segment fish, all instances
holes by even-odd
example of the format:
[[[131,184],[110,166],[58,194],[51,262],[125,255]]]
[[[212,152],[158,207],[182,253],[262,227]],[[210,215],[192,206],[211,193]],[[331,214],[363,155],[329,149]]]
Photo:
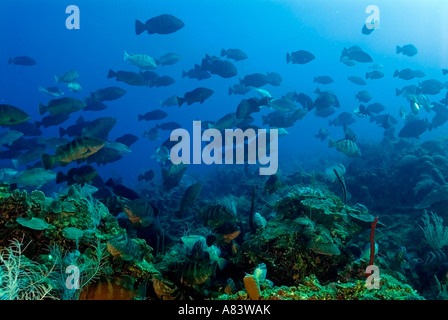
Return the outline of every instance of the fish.
[[[379,79],[384,77],[384,73],[378,70],[373,70],[375,71],[367,72],[365,77],[367,78],[365,79]]]
[[[161,147],[157,147],[155,150],[155,153],[151,155],[152,160],[153,159],[156,159],[157,162],[161,162],[163,164],[167,163],[170,159],[170,153],[167,147],[162,145]]]
[[[355,96],[358,101],[368,103],[372,98],[369,92],[365,90],[361,90],[363,91],[359,91]]]
[[[111,178],[106,181],[105,186],[111,188],[113,193],[118,196],[121,197],[125,198],[132,201],[133,200],[139,199],[140,197],[137,192],[127,187],[122,184],[114,182],[115,181]]]
[[[438,94],[442,91],[441,90],[446,88],[446,85],[440,81],[436,79],[429,79],[421,82],[421,84],[419,81],[419,85],[420,89],[419,91],[421,94],[425,94],[434,95]]]
[[[422,134],[428,130],[430,130],[433,128],[426,118],[425,119],[415,120],[407,122],[403,128],[400,131],[398,135],[401,138],[417,138]]]
[[[194,103],[198,102],[201,104],[211,96],[213,95],[214,91],[210,89],[202,87],[200,87],[185,93],[183,97],[177,97],[179,107],[180,106],[184,103],[187,103],[187,105],[190,105]]]
[[[34,122],[26,121],[27,122],[22,122],[18,124],[10,126],[11,129],[22,132],[24,135],[25,136],[39,136],[42,134],[41,130],[39,130]]]
[[[384,65],[380,63],[375,63],[371,65],[370,64],[369,69],[373,69],[376,70],[384,68]]]
[[[327,76],[317,76],[316,78],[315,76],[313,82],[316,83],[316,82],[322,84],[329,84],[334,82],[334,81],[331,77]]]
[[[268,101],[268,106],[273,109],[277,111],[279,111],[285,113],[294,111],[298,109],[298,107],[294,102],[289,99],[285,97],[280,98],[282,99],[272,99]]]
[[[209,128],[218,129],[216,130],[222,131],[226,129],[230,129],[236,126],[241,122],[238,118],[237,120],[236,113],[232,112],[225,115],[219,119],[213,124],[208,124]]]
[[[264,186],[264,194],[272,195],[273,193],[277,192],[282,185],[279,177],[278,174],[273,174],[275,175],[270,175],[268,179],[265,181]]]
[[[315,57],[311,52],[304,50],[300,50],[295,52],[287,53],[286,56],[286,60],[287,64],[291,62],[293,64],[306,64],[310,62],[315,59]]]
[[[254,89],[261,97],[262,98],[272,98],[272,96],[270,92],[264,89],[260,88],[256,88]]]
[[[15,141],[20,138],[24,135],[22,132],[11,129],[5,131],[0,134],[0,145],[10,145]]]
[[[37,62],[32,58],[28,56],[18,56],[16,57],[10,57],[8,61],[8,64],[20,65],[25,66],[32,66],[37,64]]]
[[[35,121],[35,124],[38,129],[41,125],[45,128],[61,124],[66,121],[70,118],[70,114],[65,113],[61,113],[53,116],[51,115],[45,117],[40,120],[42,121]]]
[[[82,90],[82,87],[80,83],[76,81],[75,81],[68,83],[68,88],[73,92],[78,92]]]
[[[118,71],[116,72],[112,70],[109,70],[107,77],[108,78],[115,78],[117,82],[118,81],[123,82],[130,85],[137,86],[145,86],[148,84],[146,80],[142,74],[140,73],[133,72],[127,71]]]
[[[388,129],[392,127],[396,124],[397,124],[397,120],[392,116],[389,114],[384,114],[382,115],[376,115],[378,116],[372,115],[370,118],[370,122],[376,122],[379,126],[385,128],[383,129]]]
[[[150,141],[154,141],[160,139],[159,132],[158,128],[156,127],[155,127],[143,132],[143,137],[144,137],[148,138]]]
[[[166,130],[171,130],[171,131],[179,128],[183,128],[181,127],[183,126],[176,122],[170,121],[171,122],[166,122],[161,124],[157,124],[156,127],[157,129]]]
[[[181,29],[185,26],[184,22],[178,18],[170,14],[162,14],[152,18],[143,23],[139,20],[135,20],[135,32],[138,36],[145,31],[149,34],[170,34],[175,32]]]
[[[236,94],[243,95],[244,95],[251,91],[251,88],[246,86],[242,84],[234,84],[233,86],[229,87],[228,91],[228,95]]]
[[[313,104],[313,105],[317,110],[326,109],[330,107],[335,107],[339,108],[340,106],[338,99],[336,95],[329,91],[321,91],[318,87],[315,91],[315,93],[319,95],[318,96],[315,100]]]
[[[156,60],[150,56],[145,54],[130,54],[126,51],[124,51],[124,61],[128,61],[132,64],[139,67],[140,69],[147,70],[155,69],[159,66]]]
[[[399,46],[397,44],[396,49],[396,54],[400,54],[401,53],[410,57],[415,56],[418,52],[417,48],[412,44],[405,44],[407,45]]]
[[[177,63],[180,59],[182,57],[178,54],[174,53],[169,53],[162,55],[158,60],[158,64],[164,66],[169,65],[173,65]]]
[[[368,114],[376,114],[380,113],[386,109],[385,106],[380,103],[372,103],[367,106],[367,110]]]
[[[151,181],[155,177],[155,173],[153,169],[149,169],[151,170],[146,171],[138,176],[138,181],[143,181],[141,180],[147,181]]]
[[[227,60],[223,60],[218,57],[206,55],[202,60],[201,69],[217,75],[223,78],[230,78],[236,76],[238,73],[236,68],[234,64]]]
[[[93,181],[98,175],[96,169],[89,165],[84,165],[84,166],[72,168],[65,174],[60,170],[56,175],[56,184],[67,182],[67,185],[72,185],[76,183],[80,184],[82,187],[86,183]]]
[[[179,185],[180,182],[185,172],[188,167],[188,165],[182,163],[178,164],[174,164],[172,163],[166,168],[162,167],[161,169],[162,177],[162,181],[163,189],[168,192],[169,191],[173,188]]]
[[[59,97],[65,94],[64,93],[61,89],[60,89],[56,87],[49,87],[45,88],[41,86],[38,89],[39,92],[42,92],[48,95],[55,97]]]
[[[5,104],[0,104],[0,125],[3,126],[11,126],[19,124],[27,121],[31,119],[30,115],[21,109],[17,107],[11,105]]]
[[[349,75],[348,80],[355,84],[360,85],[366,85],[367,83],[363,78],[356,76],[350,76]]]
[[[72,161],[83,160],[94,154],[98,151],[105,146],[105,142],[97,139],[86,137],[81,137],[75,139],[68,143],[64,145],[57,147],[55,151],[55,155],[43,154],[42,157],[42,161],[43,167],[47,170],[54,166],[58,161],[61,166],[65,166],[72,162]]]
[[[193,78],[198,80],[202,80],[207,79],[211,77],[211,75],[208,71],[201,69],[201,66],[195,63],[194,68],[193,68],[188,71],[182,71],[182,78],[188,77],[189,78]]]
[[[327,107],[325,108],[319,109],[315,109],[315,110],[314,114],[318,117],[326,118],[330,116],[335,113],[335,109],[331,107]]]
[[[201,191],[202,187],[202,183],[195,183],[190,186],[186,189],[182,198],[179,206],[179,210],[175,211],[175,214],[177,218],[182,219],[184,214],[184,213],[188,212],[198,197]]]
[[[372,23],[372,28],[369,29],[365,23],[364,22],[362,30],[362,34],[368,35],[372,33],[374,30],[373,24]]]
[[[110,87],[102,88],[95,91],[90,94],[90,98],[86,98],[85,100],[86,104],[90,104],[98,102],[109,101],[115,100],[120,98],[124,95],[126,94],[126,90],[123,89],[119,87],[112,86]]]
[[[55,79],[56,83],[64,82],[65,83],[70,83],[77,80],[79,78],[79,74],[78,71],[73,69],[60,76],[55,75]]]
[[[169,76],[165,75],[166,76],[161,76],[154,80],[149,86],[150,87],[164,87],[169,86],[175,83],[175,79]]]
[[[145,113],[144,115],[138,114],[138,121],[144,120],[148,121],[153,120],[160,120],[165,118],[169,115],[167,113],[161,110],[156,110]]]
[[[368,63],[373,62],[373,60],[370,55],[363,51],[360,47],[356,46],[353,46],[349,48],[343,48],[341,55],[341,61],[342,63],[344,57],[346,57],[350,60],[352,60],[363,63]]]
[[[356,136],[353,130],[351,129],[346,125],[344,125],[343,128],[344,133],[345,137],[345,139],[350,140],[354,142],[356,142]]]
[[[397,96],[401,95],[406,96],[411,95],[415,95],[420,93],[420,89],[418,86],[414,85],[410,85],[403,87],[401,90],[397,88],[395,90],[395,95]]]
[[[157,217],[159,213],[159,209],[149,201],[143,198],[136,198],[138,199],[133,199],[129,201],[125,201],[124,205],[123,210],[130,221],[133,225],[137,225],[139,226],[146,227],[152,224]]]
[[[122,153],[129,153],[130,149],[123,144],[115,143],[106,143],[106,145],[97,152],[93,154],[86,159],[86,162],[89,164],[95,163],[99,166],[114,162],[122,159]]]
[[[351,113],[347,112],[342,112],[334,119],[329,121],[329,126],[333,126],[331,125],[338,126],[347,126],[354,123],[356,120],[353,118]]]
[[[303,107],[304,108],[309,111],[313,109],[314,107],[314,103],[312,99],[307,95],[303,93],[301,93],[297,94],[294,90],[293,97],[293,99],[297,102],[301,104]]]
[[[59,114],[69,114],[78,111],[82,110],[86,105],[83,101],[70,97],[65,97],[61,98],[55,99],[49,101],[47,106],[46,106],[39,102],[39,114],[42,115],[49,111],[51,116],[55,116]]]
[[[18,172],[18,173],[9,179],[8,184],[17,184],[17,186],[21,188],[26,187],[32,187],[36,189],[40,189],[43,185],[48,183],[54,180],[56,176],[55,172],[41,168],[34,168],[27,170]]]
[[[274,128],[285,128],[292,127],[296,121],[303,118],[307,113],[306,109],[298,109],[291,113],[285,113],[278,111],[271,112],[267,115],[262,115],[262,119],[263,125],[268,125]]]
[[[242,85],[246,87],[254,87],[259,88],[269,83],[270,81],[269,77],[265,74],[259,73],[253,73],[255,74],[250,74],[243,77],[243,79],[239,79],[239,84]]]
[[[82,136],[104,141],[108,140],[109,133],[115,125],[118,119],[114,117],[100,117],[90,122],[82,128],[81,135]]]
[[[163,107],[170,106],[178,106],[177,95],[174,95],[162,101],[160,101],[160,105]]]
[[[320,139],[322,141],[326,140],[325,139],[329,134],[328,130],[325,128],[320,128],[317,134],[314,135],[315,137]]]
[[[63,127],[59,127],[59,136],[62,137],[66,135],[70,136],[71,137],[81,136],[82,134],[82,129],[87,126],[90,122],[91,121],[85,121],[83,117],[81,116],[77,119],[76,123],[70,126],[65,129]]]
[[[231,59],[237,61],[244,60],[248,58],[247,54],[242,51],[243,50],[237,49],[221,49],[221,57],[226,57],[229,59]]]
[[[252,113],[258,112],[260,111],[260,107],[268,104],[268,99],[266,98],[261,99],[255,98],[252,98],[248,99],[243,99],[238,105],[236,113],[236,118],[239,119],[248,119]]]
[[[336,149],[337,150],[343,153],[349,157],[357,157],[361,156],[361,152],[359,148],[356,144],[356,143],[350,140],[346,139],[339,140],[337,141],[330,139],[329,140],[328,147],[331,148],[335,147]]]
[[[212,204],[206,206],[202,209],[200,214],[202,217],[204,225],[214,228],[220,228],[224,223],[228,222],[239,223],[238,218],[235,212],[234,212],[226,206],[218,204],[216,205],[210,205]]]
[[[138,140],[138,137],[132,134],[124,134],[124,135],[119,137],[115,139],[115,142],[121,143],[129,147],[133,144]]]
[[[413,70],[409,68],[407,68],[400,70],[395,70],[393,76],[393,77],[397,77],[404,80],[410,80],[414,78],[415,78],[414,72]]]
[[[346,172],[346,168],[345,167],[342,163],[337,163],[339,164],[336,164],[326,168],[325,171],[325,176],[329,181],[334,182],[338,179],[337,178],[335,171],[336,170],[338,174],[342,177]]]
[[[340,61],[346,65],[347,66],[354,66],[355,64],[356,63],[348,58],[348,57],[344,56],[346,57],[341,57]]]

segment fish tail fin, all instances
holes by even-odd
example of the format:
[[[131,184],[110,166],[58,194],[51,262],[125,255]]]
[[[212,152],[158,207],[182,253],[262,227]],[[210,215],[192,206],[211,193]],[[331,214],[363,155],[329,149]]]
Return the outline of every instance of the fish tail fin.
[[[143,115],[138,114],[138,121],[140,121],[145,117]]]
[[[400,76],[399,75],[399,71],[397,70],[395,70],[393,76],[394,77]]]
[[[330,138],[328,142],[328,147],[331,148],[335,147],[336,145],[336,141]]]
[[[227,55],[227,51],[225,49],[221,49],[221,57],[223,57]]]
[[[178,106],[180,107],[186,100],[184,99],[186,98],[181,97],[177,97]]]
[[[401,95],[402,91],[400,89],[396,88],[395,89],[395,95],[397,96]]]
[[[333,120],[329,120],[329,126],[332,126],[333,124]]]
[[[54,165],[55,161],[54,157],[48,154],[43,154],[41,159],[45,170],[48,170]]]
[[[40,126],[42,126],[42,122],[40,121],[35,121],[34,123],[37,129],[39,129]]]
[[[113,180],[111,179],[113,178],[109,178],[106,182],[105,185],[111,188],[115,187],[115,184]]]
[[[375,115],[371,114],[370,117],[369,123],[371,123],[375,121],[376,120]]]
[[[68,177],[61,171],[59,171],[56,176],[56,184],[62,183],[66,181],[67,181]]]
[[[397,45],[396,48],[396,54],[398,54],[402,52],[402,47],[401,47]]]
[[[12,64],[14,62],[14,58],[10,57],[9,56],[8,64]]]
[[[314,77],[313,82],[313,83],[317,82],[317,77]]]
[[[290,58],[291,57],[289,53],[287,53],[286,56],[286,60],[287,64],[291,61]]]
[[[229,86],[228,93],[229,96],[233,94],[233,89],[234,88],[230,87]]]
[[[39,114],[42,115],[46,112],[46,106],[41,103],[39,103]]]
[[[116,76],[116,73],[112,70],[110,69],[108,73],[107,78],[112,78]]]
[[[128,61],[130,56],[128,52],[125,50],[124,53],[124,61]]]
[[[367,79],[369,79],[369,73],[367,71],[365,77]]]
[[[57,75],[55,75],[54,78],[56,83],[59,83],[61,81],[61,77],[60,77]]]
[[[135,20],[135,29],[136,35],[140,35],[142,33],[146,30],[146,25],[140,21],[139,20]]]
[[[445,75],[448,73],[448,69],[442,69],[442,74]]]
[[[59,127],[59,136],[62,137],[67,134],[67,130],[62,127]]]
[[[182,78],[185,78],[188,74],[186,71],[182,70]]]

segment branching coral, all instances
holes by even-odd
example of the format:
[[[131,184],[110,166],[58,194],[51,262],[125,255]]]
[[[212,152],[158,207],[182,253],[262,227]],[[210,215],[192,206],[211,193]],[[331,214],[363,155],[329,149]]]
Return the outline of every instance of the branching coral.
[[[30,260],[23,255],[23,251],[27,248],[18,240],[14,240],[9,247],[0,252],[0,300],[39,300],[53,298],[50,293],[52,289],[48,277],[51,272],[44,269],[44,267]]]

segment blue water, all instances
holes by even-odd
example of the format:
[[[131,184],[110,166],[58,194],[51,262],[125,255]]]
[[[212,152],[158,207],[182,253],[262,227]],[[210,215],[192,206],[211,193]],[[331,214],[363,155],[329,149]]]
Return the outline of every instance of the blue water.
[[[392,77],[393,72],[407,67],[424,71],[427,79],[434,78],[442,80],[441,69],[448,67],[448,30],[445,22],[448,2],[442,0],[426,2],[418,1],[310,1],[224,0],[94,1],[40,1],[6,0],[0,3],[0,101],[21,108],[30,114],[34,120],[39,120],[38,102],[46,104],[51,98],[37,91],[38,86],[49,87],[55,85],[54,77],[72,69],[78,70],[83,89],[77,93],[70,92],[64,85],[60,85],[66,95],[82,99],[97,89],[112,86],[122,87],[128,92],[118,100],[107,102],[108,109],[98,112],[76,112],[61,127],[68,127],[81,115],[88,121],[103,116],[113,116],[119,119],[109,136],[111,141],[127,132],[141,137],[144,131],[153,126],[154,122],[137,121],[137,115],[160,108],[160,101],[174,95],[181,95],[199,86],[215,90],[214,95],[203,104],[164,108],[170,117],[158,122],[177,121],[190,131],[194,120],[215,120],[236,109],[243,96],[237,95],[228,96],[227,89],[245,75],[257,72],[278,72],[284,78],[280,87],[265,86],[273,96],[280,97],[290,91],[304,92],[315,99],[315,87],[333,91],[338,97],[342,107],[330,118],[318,118],[311,112],[287,131],[291,134],[279,140],[279,171],[297,170],[297,165],[312,168],[321,159],[346,163],[351,160],[314,137],[320,127],[327,127],[333,140],[344,137],[341,127],[328,127],[328,121],[343,111],[351,112],[360,105],[354,96],[357,91],[367,89],[373,97],[372,101],[384,104],[387,112],[399,119],[398,130],[404,123],[398,116],[399,107],[408,103],[403,97],[395,97],[395,89],[410,84],[417,84],[417,80],[406,81]],[[124,50],[134,53],[144,53],[157,58],[166,53],[174,52],[183,56],[176,65],[158,67],[158,75],[169,75],[176,79],[175,85],[159,88],[135,87],[107,78],[108,69],[138,71],[136,67],[122,60]],[[124,155],[122,160],[108,164],[100,170],[104,178],[121,176],[129,185],[136,186],[138,174],[153,167],[159,176],[159,164],[151,157],[155,148],[169,137],[169,131],[160,132],[162,140],[152,141],[142,138],[131,147],[132,153]],[[207,54],[219,56],[221,48],[238,48],[247,53],[249,59],[237,62],[238,76],[228,79],[214,75],[209,79],[201,81],[181,77],[182,70],[189,70]],[[346,79],[350,75],[364,76],[370,64],[358,64],[350,68],[339,62],[341,49],[358,44],[378,62],[385,66],[383,79],[368,81],[368,86],[357,86]],[[186,23],[183,29],[168,35],[136,35],[134,31],[134,19],[144,20],[168,12]],[[367,119],[358,119],[351,127],[356,132],[359,141],[380,141],[384,130]],[[365,9],[372,3],[380,8],[380,28],[369,35],[362,35],[361,30],[367,16]],[[306,65],[286,64],[285,53],[299,50],[309,50],[317,58]],[[65,7],[74,4],[80,8],[80,30],[67,30]],[[28,67],[7,64],[8,57],[29,55],[38,62],[36,66]],[[418,49],[418,54],[413,57],[395,54],[395,45],[414,44]],[[313,76],[329,75],[336,81],[328,86],[313,84]],[[423,133],[421,139],[446,136],[446,125],[434,131]],[[43,128],[45,137],[59,136],[57,127]],[[190,166],[188,173],[201,172],[205,166]],[[261,115],[266,113],[255,114],[256,124],[261,125]],[[444,93],[430,98],[436,102],[444,97]],[[431,118],[433,114],[423,112],[418,116]],[[3,161],[2,166],[11,166],[10,161]],[[243,97],[257,96],[254,91]]]

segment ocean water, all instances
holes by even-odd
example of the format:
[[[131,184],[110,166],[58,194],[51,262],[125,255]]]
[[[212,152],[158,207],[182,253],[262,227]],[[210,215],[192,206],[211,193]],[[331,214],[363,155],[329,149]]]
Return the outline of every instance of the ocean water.
[[[286,130],[290,133],[278,139],[278,172],[284,177],[300,170],[323,172],[327,167],[341,162],[347,169],[354,160],[367,171],[374,170],[376,163],[369,163],[370,153],[363,154],[363,145],[381,143],[385,130],[367,117],[357,117],[354,112],[360,105],[378,102],[386,107],[380,114],[390,114],[397,120],[395,138],[407,121],[399,117],[400,106],[412,115],[409,99],[395,94],[395,89],[435,78],[444,84],[447,79],[441,70],[448,67],[448,29],[446,17],[448,2],[441,0],[424,1],[410,0],[385,1],[275,0],[205,0],[55,1],[0,0],[0,103],[16,106],[29,114],[32,121],[40,121],[38,103],[46,104],[53,98],[38,91],[38,87],[51,87],[56,85],[54,77],[73,69],[78,71],[82,91],[72,93],[63,82],[57,85],[65,92],[64,96],[82,100],[98,89],[115,85],[126,90],[126,94],[117,100],[105,101],[107,109],[100,111],[76,111],[59,127],[68,128],[81,116],[87,121],[106,116],[117,117],[117,123],[109,134],[110,142],[127,133],[140,137],[128,154],[118,161],[95,167],[105,182],[108,178],[120,179],[127,187],[137,190],[143,186],[137,180],[138,175],[150,169],[155,171],[154,183],[161,182],[161,164],[152,157],[157,149],[170,135],[171,131],[159,131],[161,140],[151,141],[142,136],[144,131],[168,121],[178,122],[185,129],[192,133],[193,121],[215,121],[236,109],[241,100],[260,96],[253,89],[245,95],[229,95],[227,90],[247,74],[275,72],[282,76],[281,86],[264,85],[274,98],[280,98],[290,92],[304,93],[314,101],[317,97],[316,88],[334,93],[340,104],[333,115],[325,118],[316,116],[312,110]],[[157,58],[167,53],[178,53],[181,57],[175,65],[161,66],[152,71],[175,78],[175,84],[164,87],[133,86],[107,78],[109,70],[139,72],[139,68],[123,60],[124,51],[144,54]],[[191,69],[207,55],[220,57],[221,48],[239,48],[247,54],[248,59],[234,62],[238,74],[227,79],[213,73],[208,80],[182,78],[182,71]],[[341,140],[345,136],[341,126],[329,126],[329,122],[343,112],[351,113],[356,120],[350,127],[356,134],[363,160],[352,158],[328,146],[328,139]],[[144,21],[161,14],[171,14],[185,22],[184,28],[170,34],[135,34],[134,20]],[[202,104],[161,107],[160,102],[173,95],[180,96],[198,87],[211,88],[215,93]],[[373,62],[367,63],[356,62],[354,66],[348,66],[340,61],[342,49],[357,45],[372,57]],[[417,138],[404,139],[414,145],[429,140],[444,140],[448,132],[447,125],[442,125],[433,130],[426,130]],[[363,86],[352,83],[347,78],[354,75],[363,78],[373,63],[382,63],[384,78],[370,80]],[[198,181],[203,178],[211,179],[218,165],[195,164],[189,166],[187,174]],[[368,36],[361,31],[369,15],[365,9],[374,4],[379,10],[379,26]],[[316,58],[305,64],[286,64],[286,54],[299,50],[310,51]],[[424,71],[425,78],[406,80],[393,77],[394,71],[406,68]],[[65,9],[71,4],[79,8],[80,29],[68,29],[65,22],[70,15]],[[137,121],[138,114],[160,109],[168,113],[168,118],[154,121]],[[38,62],[32,66],[8,64],[8,58],[27,55]],[[262,129],[269,129],[261,121],[271,110],[267,107],[253,114],[253,124]],[[419,50],[413,57],[396,53],[396,46],[412,44]],[[361,103],[354,96],[360,90],[367,90],[373,98],[369,103]],[[415,117],[431,122],[436,112],[422,108]],[[59,137],[58,125],[42,129],[42,137]],[[329,75],[335,82],[326,85],[313,82],[315,76]],[[425,96],[434,104],[445,98],[446,87],[439,94]],[[320,128],[328,128],[329,136],[323,141],[315,137]],[[47,191],[56,191],[61,186],[50,182],[42,188]],[[0,163],[1,168],[13,168],[12,159],[3,159]],[[76,167],[76,162],[64,168],[52,168],[54,172]],[[388,151],[388,157],[395,159],[385,166],[393,167],[396,157]],[[25,171],[25,164],[16,168]],[[361,186],[352,184],[353,190]]]

